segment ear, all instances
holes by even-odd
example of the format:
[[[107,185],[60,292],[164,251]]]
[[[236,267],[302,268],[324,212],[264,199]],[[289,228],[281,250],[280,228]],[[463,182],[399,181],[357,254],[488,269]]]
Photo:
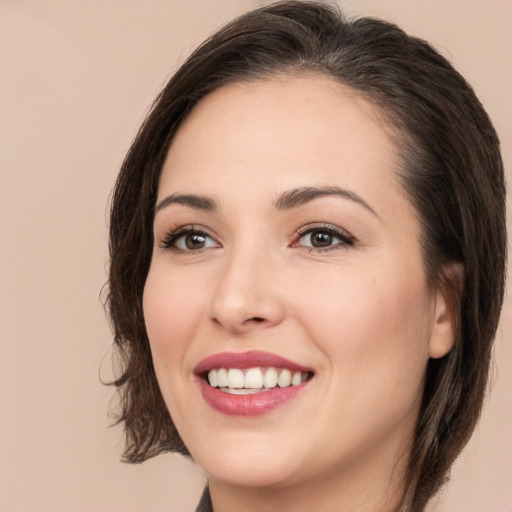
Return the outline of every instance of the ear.
[[[429,346],[429,353],[430,357],[436,359],[445,356],[453,347],[457,335],[458,327],[459,298],[461,294],[463,274],[463,266],[460,264],[454,264],[447,267],[443,273],[444,277],[438,289],[435,294],[435,308]]]

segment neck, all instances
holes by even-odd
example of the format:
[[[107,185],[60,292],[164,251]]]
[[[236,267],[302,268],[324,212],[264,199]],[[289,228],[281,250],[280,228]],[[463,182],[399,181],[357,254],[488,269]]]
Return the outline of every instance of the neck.
[[[232,485],[210,478],[209,485],[214,512],[273,512],[309,512],[313,510],[319,512],[400,512],[405,490],[404,487],[405,463],[388,458],[387,471],[382,471],[382,466],[360,464],[358,468],[352,467],[344,474],[337,473],[334,475],[318,474],[313,478],[287,485],[275,485],[267,488]]]

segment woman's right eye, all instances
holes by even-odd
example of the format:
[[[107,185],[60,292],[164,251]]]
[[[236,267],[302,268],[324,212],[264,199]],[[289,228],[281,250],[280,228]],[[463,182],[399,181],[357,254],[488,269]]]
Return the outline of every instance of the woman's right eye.
[[[219,244],[213,240],[209,234],[201,230],[193,229],[180,229],[169,234],[162,240],[162,247],[164,248],[182,252],[190,252],[219,246]]]

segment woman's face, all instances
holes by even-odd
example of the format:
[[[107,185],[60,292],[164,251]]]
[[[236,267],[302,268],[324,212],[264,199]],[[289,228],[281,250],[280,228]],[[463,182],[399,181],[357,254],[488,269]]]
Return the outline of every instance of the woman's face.
[[[355,92],[325,78],[304,76],[228,85],[204,98],[181,126],[171,146],[160,180],[154,226],[155,247],[144,293],[144,314],[158,381],[171,416],[188,449],[213,482],[248,487],[305,485],[319,478],[373,479],[388,478],[401,453],[407,453],[418,411],[428,357],[440,357],[451,347],[451,331],[442,294],[428,293],[422,261],[419,223],[415,210],[399,185],[397,152],[386,135],[379,111]]]

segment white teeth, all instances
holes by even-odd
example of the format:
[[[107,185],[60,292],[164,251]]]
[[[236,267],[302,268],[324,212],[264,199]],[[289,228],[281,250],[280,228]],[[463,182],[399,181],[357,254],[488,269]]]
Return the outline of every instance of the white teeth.
[[[269,368],[265,373],[263,381],[265,388],[272,388],[276,387],[278,378],[278,376],[277,372],[275,368]]]
[[[294,386],[296,386],[302,383],[302,373],[299,371],[295,372],[294,372],[291,379],[291,384]]]
[[[252,394],[271,391],[268,389],[248,389],[242,388],[244,389],[238,389],[224,388],[223,391],[228,393],[230,394],[243,395]]]
[[[208,380],[211,386],[213,387],[217,387],[218,385],[218,372],[215,370],[213,370],[209,372],[208,376]]]
[[[246,372],[245,377],[245,383],[244,387],[251,389],[261,389],[263,386],[263,375],[260,368],[251,368]]]
[[[228,388],[243,388],[245,383],[244,374],[241,369],[229,369],[227,373],[228,383]]]
[[[277,383],[279,387],[286,387],[291,385],[291,371],[287,369],[283,369],[285,370],[282,370],[278,378],[278,379]]]
[[[222,368],[217,371],[217,385],[220,387],[228,387],[228,374],[226,368]]]
[[[210,370],[207,375],[207,380],[212,387],[217,387],[226,392],[234,394],[249,394],[272,390],[278,386],[281,388],[299,385],[308,378],[308,372],[297,371],[293,372],[288,369],[282,369],[271,367],[262,369],[257,367],[244,370],[233,368],[229,369],[223,368],[219,368]]]

